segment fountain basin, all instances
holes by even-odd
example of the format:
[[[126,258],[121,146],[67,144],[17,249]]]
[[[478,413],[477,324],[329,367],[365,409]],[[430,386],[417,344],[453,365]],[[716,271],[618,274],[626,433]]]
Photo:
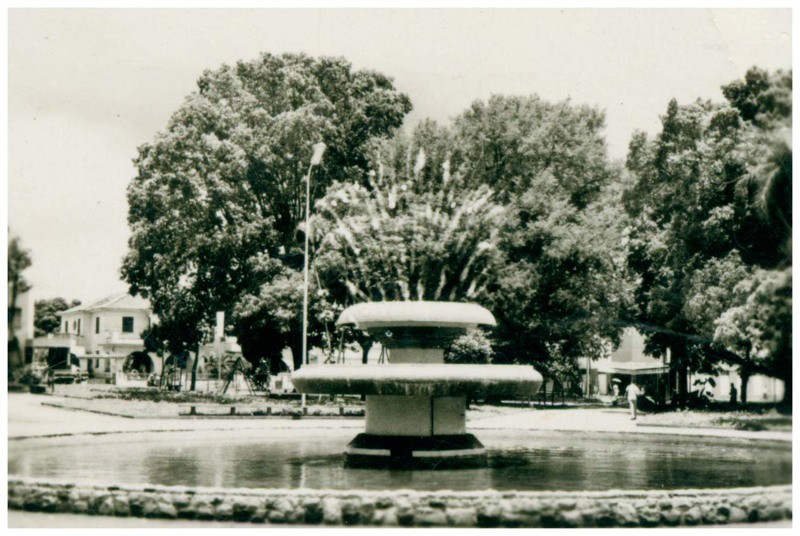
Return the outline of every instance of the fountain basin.
[[[176,486],[233,489],[338,490],[344,492],[358,489],[475,492],[492,489],[512,494],[533,491],[549,493],[619,490],[636,491],[646,490],[661,491],[714,488],[719,490],[792,485],[792,442],[754,439],[753,434],[739,438],[677,435],[636,432],[626,433],[498,429],[496,422],[482,426],[475,422],[490,457],[487,467],[448,471],[395,471],[354,469],[344,464],[341,455],[343,445],[352,438],[360,424],[353,422],[308,421],[264,421],[249,428],[170,431],[143,431],[18,439],[8,441],[8,479],[32,479],[89,483],[104,486]]]
[[[394,395],[440,397],[463,396],[479,393],[491,396],[509,396],[526,397],[533,396],[542,384],[542,376],[530,366],[518,365],[468,365],[413,363],[386,365],[308,365],[293,373],[292,381],[300,392],[320,394],[338,394],[349,393],[369,395]]]
[[[792,518],[791,443],[761,440],[641,434],[483,430],[490,458],[489,467],[436,472],[355,469],[342,464],[338,445],[352,433],[349,429],[280,429],[267,432],[261,428],[252,430],[207,431],[198,441],[197,431],[94,435],[23,439],[9,442],[8,508],[50,512],[73,512],[78,514],[201,519],[261,523],[345,525],[491,527],[567,527],[664,526],[738,523]]]

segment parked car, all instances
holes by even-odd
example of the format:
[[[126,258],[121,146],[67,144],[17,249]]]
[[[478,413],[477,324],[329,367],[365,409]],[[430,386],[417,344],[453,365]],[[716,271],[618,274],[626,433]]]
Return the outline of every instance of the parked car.
[[[73,364],[68,367],[60,368],[52,368],[48,370],[48,383],[64,383],[66,384],[81,383],[87,379],[87,378],[83,376],[79,367]]]

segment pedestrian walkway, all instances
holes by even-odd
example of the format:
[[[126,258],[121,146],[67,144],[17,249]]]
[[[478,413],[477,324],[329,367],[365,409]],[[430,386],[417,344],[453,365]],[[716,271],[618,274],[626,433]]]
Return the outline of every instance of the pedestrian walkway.
[[[352,428],[356,430],[363,429],[363,421],[359,419],[333,420],[307,418],[298,420],[286,419],[191,419],[133,419],[65,409],[42,405],[43,402],[56,403],[64,400],[58,397],[23,394],[9,394],[8,438],[17,438],[80,434],[96,434],[120,432],[260,429],[270,428],[283,430],[300,429],[335,429]]]
[[[588,408],[544,409],[510,408],[507,412],[481,415],[468,420],[468,427],[473,430],[490,429],[526,430],[581,431],[652,434],[693,435],[755,439],[792,441],[792,432],[772,431],[750,431],[719,428],[704,428],[648,425],[647,414],[640,414],[636,421],[631,420],[627,408]]]
[[[42,402],[57,403],[64,400],[58,397],[11,393],[9,399],[8,438],[77,434],[149,431],[172,431],[262,429],[290,430],[325,429],[344,429],[363,430],[364,424],[362,419],[331,420],[308,417],[301,419],[240,419],[236,418],[196,419],[132,419],[44,406]],[[588,408],[548,409],[509,407],[479,407],[467,413],[467,428],[472,431],[487,430],[520,430],[587,431],[621,433],[689,435],[792,441],[792,432],[768,431],[750,431],[714,428],[648,426],[646,413],[635,421],[630,420],[627,410],[622,408]]]

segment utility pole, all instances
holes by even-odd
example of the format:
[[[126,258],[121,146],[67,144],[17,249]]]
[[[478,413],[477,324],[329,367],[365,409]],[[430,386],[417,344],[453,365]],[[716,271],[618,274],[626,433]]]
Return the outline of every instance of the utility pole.
[[[301,360],[304,365],[308,364],[307,336],[308,302],[309,258],[310,214],[310,184],[313,167],[320,164],[326,148],[325,144],[321,142],[314,145],[312,156],[306,177],[306,192],[305,221],[304,274],[303,322],[302,327],[302,356]],[[303,392],[301,399],[301,404],[303,408],[306,404],[306,396]]]

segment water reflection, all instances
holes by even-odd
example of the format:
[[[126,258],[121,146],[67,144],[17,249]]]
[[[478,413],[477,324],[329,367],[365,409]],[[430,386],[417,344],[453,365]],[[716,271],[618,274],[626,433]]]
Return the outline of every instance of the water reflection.
[[[286,432],[283,437],[267,437],[260,431],[238,431],[232,438],[220,433],[166,433],[112,436],[9,441],[9,474],[114,483],[231,487],[343,489],[362,489],[551,490],[661,489],[754,486],[791,483],[791,444],[669,436],[615,436],[610,434],[522,432],[518,433],[481,432],[481,438],[489,452],[489,468],[436,471],[383,470],[344,468],[341,452],[353,431]]]

